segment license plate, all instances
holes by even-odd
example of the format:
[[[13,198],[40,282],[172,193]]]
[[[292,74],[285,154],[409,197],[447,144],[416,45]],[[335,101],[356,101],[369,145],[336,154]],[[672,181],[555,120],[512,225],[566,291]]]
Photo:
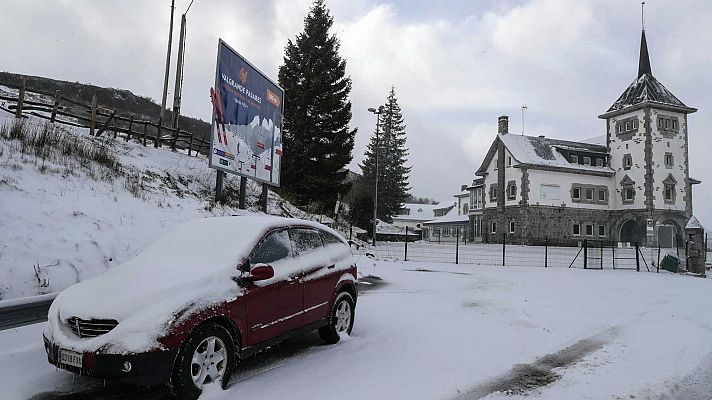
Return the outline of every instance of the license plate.
[[[58,354],[58,362],[63,364],[80,368],[82,367],[82,354],[77,352],[72,351],[63,349],[59,349]]]

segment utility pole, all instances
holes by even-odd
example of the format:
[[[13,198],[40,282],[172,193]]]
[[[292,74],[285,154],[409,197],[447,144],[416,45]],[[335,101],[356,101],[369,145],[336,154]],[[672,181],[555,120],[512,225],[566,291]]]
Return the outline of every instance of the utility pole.
[[[180,38],[179,41],[178,57],[176,69],[176,78],[174,88],[173,111],[173,120],[174,136],[171,145],[172,150],[176,150],[176,145],[178,133],[180,112],[183,76],[184,56],[186,25],[186,14],[184,13],[181,18]]]
[[[375,170],[374,203],[373,228],[373,237],[372,242],[373,246],[376,246],[377,226],[378,193],[378,177],[379,173],[378,169],[379,151],[380,146],[379,141],[380,114],[384,112],[384,107],[380,105],[377,111],[375,108],[369,108],[368,111],[373,113],[377,116],[376,135],[375,163]]]
[[[166,60],[166,64],[164,82],[163,91],[158,130],[157,129],[156,139],[154,143],[154,147],[160,147],[160,140],[165,114],[166,103],[170,69],[170,63],[172,40],[172,35],[174,14],[175,4],[175,0],[172,0],[171,9],[171,16],[170,20],[168,44]]]

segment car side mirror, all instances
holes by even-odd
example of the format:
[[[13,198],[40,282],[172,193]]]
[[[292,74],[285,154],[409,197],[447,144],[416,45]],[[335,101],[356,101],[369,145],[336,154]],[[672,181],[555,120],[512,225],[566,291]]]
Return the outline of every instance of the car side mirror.
[[[258,263],[250,269],[250,273],[248,279],[251,281],[261,281],[265,280],[270,279],[274,276],[274,270],[270,265],[262,263]]]

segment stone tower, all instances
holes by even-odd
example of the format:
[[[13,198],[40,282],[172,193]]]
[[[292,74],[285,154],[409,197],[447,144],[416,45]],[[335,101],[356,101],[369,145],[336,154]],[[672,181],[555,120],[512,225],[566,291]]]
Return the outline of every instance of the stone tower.
[[[606,120],[607,134],[607,145],[610,156],[610,166],[615,172],[614,191],[611,195],[612,217],[612,235],[620,241],[652,245],[673,246],[682,239],[685,223],[692,214],[692,184],[700,182],[689,177],[688,146],[688,130],[687,115],[698,110],[687,106],[659,82],[652,73],[645,32],[643,28],[641,35],[638,76],[607,111],[598,117]]]

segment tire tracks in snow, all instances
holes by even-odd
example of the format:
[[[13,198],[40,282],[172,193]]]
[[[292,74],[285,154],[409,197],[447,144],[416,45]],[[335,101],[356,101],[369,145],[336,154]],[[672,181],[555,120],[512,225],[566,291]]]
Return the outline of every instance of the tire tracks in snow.
[[[452,400],[474,400],[481,399],[493,393],[500,392],[507,394],[524,394],[534,389],[553,383],[561,377],[553,369],[566,367],[578,362],[584,357],[600,349],[618,334],[618,328],[613,327],[590,337],[581,340],[559,351],[544,356],[529,364],[515,364],[508,373],[473,388],[457,396]]]

